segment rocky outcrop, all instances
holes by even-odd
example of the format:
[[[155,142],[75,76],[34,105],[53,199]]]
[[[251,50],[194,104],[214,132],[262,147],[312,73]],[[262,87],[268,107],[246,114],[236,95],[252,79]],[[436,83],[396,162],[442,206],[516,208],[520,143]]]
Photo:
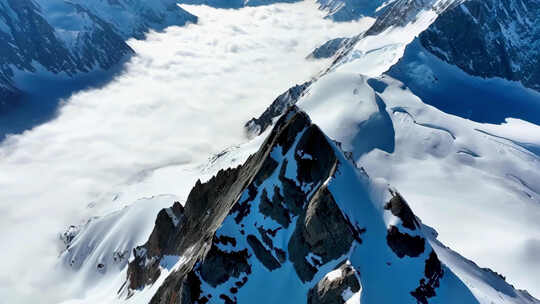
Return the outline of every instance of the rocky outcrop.
[[[362,289],[369,290],[367,301],[373,298],[381,299],[382,303],[391,303],[392,297],[400,298],[403,303],[421,302],[436,296],[439,285],[459,283],[452,273],[445,270],[419,228],[419,223],[403,198],[393,190],[386,192],[389,199],[385,202],[372,201],[369,197],[369,180],[363,171],[356,168],[305,114],[293,106],[281,116],[260,149],[238,168],[223,170],[206,183],[198,182],[189,195],[183,209],[177,204],[160,212],[148,241],[134,250],[134,258],[129,264],[126,283],[121,293],[128,296],[137,296],[135,291],[162,282],[149,303],[241,303],[252,302],[252,296],[261,293],[261,288],[284,291],[265,295],[264,303],[287,302],[330,303],[344,303],[353,296],[360,298]],[[371,281],[375,275],[392,287],[392,296],[385,293]],[[460,291],[467,300],[462,303],[471,303],[467,289]],[[347,180],[342,179],[351,170],[355,173]],[[457,290],[464,286],[451,286]]]
[[[371,14],[375,17],[375,22],[366,31],[342,41],[338,49],[332,52],[333,61],[329,68],[325,71],[326,73],[333,70],[337,66],[348,60],[347,57],[353,50],[356,44],[366,37],[378,35],[388,29],[398,27],[403,27],[408,24],[416,22],[421,13],[431,11],[436,14],[440,14],[457,6],[463,2],[463,0],[397,0],[395,1],[388,1],[377,7],[377,11]],[[324,2],[334,2],[332,0]]]
[[[311,281],[318,269],[317,267],[339,258],[348,252],[352,245],[355,239],[354,235],[355,231],[351,229],[338,207],[330,192],[324,186],[313,197],[305,213],[299,217],[295,230],[289,243],[289,248],[290,258],[300,279],[305,282]]]
[[[62,10],[68,13],[65,22],[71,22],[73,28],[81,28],[80,23],[90,23],[94,26],[83,28],[76,32],[72,32],[75,36],[68,37],[62,34],[65,29],[59,25],[56,29],[49,21],[46,13],[54,13],[46,10],[46,6],[42,7],[36,2],[28,0],[1,0],[0,5],[0,22],[5,23],[0,28],[0,43],[4,46],[0,55],[0,68],[4,76],[9,79],[13,72],[12,67],[22,71],[37,72],[36,62],[52,73],[64,72],[71,75],[81,72],[86,72],[95,67],[106,69],[117,63],[126,56],[133,53],[132,49],[124,42],[124,38],[119,35],[111,25],[84,7],[80,5],[69,2],[59,4]]]
[[[419,280],[419,287],[410,293],[417,299],[418,303],[424,304],[428,304],[428,299],[436,296],[436,288],[438,288],[440,284],[440,280],[444,273],[442,265],[434,251],[431,251],[429,258],[425,261],[425,277]]]
[[[308,81],[300,85],[296,85],[277,97],[267,109],[257,118],[253,118],[244,125],[249,136],[255,136],[264,132],[268,127],[272,125],[274,119],[280,116],[290,107],[295,104],[306,91],[312,82]]]
[[[425,31],[420,36],[420,42],[428,50],[442,60],[457,66],[467,73],[475,76],[488,77],[498,77],[520,82],[525,86],[540,91],[540,71],[538,67],[540,63],[540,25],[538,18],[540,11],[540,2],[533,0],[511,0],[507,1],[495,0],[481,1],[475,0],[465,2],[459,6],[448,10],[444,13]]]
[[[361,285],[359,281],[357,272],[352,266],[349,261],[345,261],[341,266],[331,272],[318,282],[309,292],[307,302],[309,304],[345,304],[347,299],[348,299],[354,294],[359,292],[361,288]]]
[[[372,26],[366,33],[368,35],[376,35],[391,27],[402,27],[409,23],[417,20],[419,13],[431,10],[438,14],[441,14],[447,10],[456,6],[463,2],[463,0],[396,0],[387,6]]]
[[[211,269],[222,261],[230,259],[230,254],[239,259],[236,264],[247,257],[244,250],[228,252],[219,249],[213,240],[228,240],[232,243],[238,242],[235,237],[221,236],[215,237],[215,232],[227,216],[239,223],[252,212],[251,205],[255,195],[256,185],[260,185],[276,168],[273,160],[269,156],[271,150],[278,145],[285,147],[290,146],[290,132],[297,132],[311,123],[305,114],[293,109],[278,122],[272,134],[268,137],[260,151],[250,157],[244,165],[235,169],[220,171],[216,176],[205,184],[198,182],[192,190],[185,204],[185,210],[184,214],[186,221],[182,226],[176,229],[166,237],[167,242],[159,242],[155,241],[166,227],[171,225],[166,221],[156,221],[156,226],[147,243],[135,249],[135,260],[129,264],[128,273],[129,288],[138,289],[155,282],[160,271],[160,261],[166,255],[183,255],[190,254],[188,262],[169,276],[154,298],[154,303],[161,303],[170,300],[173,295],[165,286],[181,286],[190,271],[194,271],[204,279],[204,276],[216,285],[220,280],[201,273],[208,273],[203,269]],[[246,239],[255,254],[270,268],[274,268],[282,258],[275,259],[271,258],[259,239],[253,235],[247,235]],[[220,266],[225,272],[218,276],[222,278],[240,273],[240,270],[233,270],[229,267]],[[291,201],[290,206],[297,206],[298,202]],[[242,269],[246,272],[250,272],[247,267]]]
[[[308,57],[309,58],[317,59],[330,58],[336,55],[336,53],[352,38],[347,38],[341,37],[343,38],[338,38],[332,39],[328,41],[322,45],[316,48]]]
[[[396,226],[391,226],[386,237],[388,245],[395,253],[400,259],[406,256],[413,257],[417,257],[424,252],[426,244],[425,238],[418,236],[412,236],[409,234],[400,232]]]
[[[320,9],[327,12],[327,18],[340,22],[349,21],[355,20],[365,16],[374,16],[377,14],[377,10],[382,4],[383,6],[384,1],[378,0],[373,1],[367,0],[320,0],[316,1],[320,4]]]
[[[401,219],[402,225],[410,230],[415,230],[421,226],[412,211],[402,196],[397,192],[393,190],[390,190],[392,197],[388,203],[384,207],[385,209],[390,211],[395,216]]]
[[[231,9],[229,8],[238,9],[244,7],[250,7],[267,5],[279,3],[293,3],[301,0],[180,0],[179,2],[183,4],[206,5],[213,7],[220,8],[226,8]]]

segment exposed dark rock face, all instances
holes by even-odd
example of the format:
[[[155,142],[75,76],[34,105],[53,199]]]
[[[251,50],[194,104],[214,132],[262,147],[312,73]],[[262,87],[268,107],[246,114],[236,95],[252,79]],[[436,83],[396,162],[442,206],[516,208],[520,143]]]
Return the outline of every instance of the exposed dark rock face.
[[[146,244],[134,250],[135,259],[128,265],[129,288],[136,289],[155,282],[160,273],[159,262],[164,255],[179,255],[185,252],[190,248],[195,252],[195,256],[204,256],[210,247],[213,233],[224,217],[223,212],[227,212],[232,205],[231,196],[237,196],[239,193],[222,193],[232,188],[237,189],[233,184],[239,178],[240,168],[219,171],[218,174],[208,182],[203,184],[199,180],[188,197],[184,213],[185,221],[178,227],[174,227],[172,220],[163,210],[159,213],[155,227]],[[197,261],[193,259],[192,266]],[[191,270],[190,266],[186,271]]]
[[[540,2],[533,0],[509,0],[505,1],[497,0],[472,0],[465,2],[459,6],[448,10],[444,13],[425,31],[420,36],[420,42],[428,50],[442,60],[457,66],[467,73],[475,76],[488,77],[499,77],[511,80],[520,81],[527,87],[540,91],[540,71],[538,67],[540,63],[540,24],[537,19],[540,14]]]
[[[428,299],[436,296],[435,290],[439,287],[441,279],[444,273],[442,265],[434,251],[432,251],[429,256],[425,263],[425,277],[420,280],[420,284],[418,288],[410,293],[417,299],[418,303],[424,304],[428,304]]]
[[[372,27],[367,31],[366,35],[376,35],[393,26],[398,27],[404,26],[410,22],[415,21],[419,13],[424,10],[432,10],[439,14],[460,4],[463,0],[448,0],[444,1],[424,0],[396,0],[385,8],[381,15],[376,20]]]
[[[314,195],[304,215],[300,216],[297,222],[296,229],[293,234],[289,243],[289,247],[290,259],[294,266],[300,279],[305,282],[311,281],[317,270],[316,264],[325,264],[342,256],[350,249],[354,240],[353,234],[354,234],[329,191],[324,186]],[[315,254],[319,259],[308,261],[308,255]]]
[[[151,303],[189,303],[187,291],[197,290],[197,280],[188,280],[189,276],[194,276],[212,286],[217,286],[233,278],[238,280],[228,293],[219,296],[224,302],[235,301],[235,295],[243,286],[252,272],[251,259],[257,259],[269,272],[279,268],[289,259],[294,265],[298,276],[304,281],[310,280],[319,267],[346,254],[355,240],[355,233],[326,188],[321,186],[325,180],[331,177],[338,163],[333,151],[326,138],[304,113],[292,108],[279,121],[259,152],[254,155],[241,167],[220,172],[207,183],[197,183],[191,192],[183,210],[177,206],[172,208],[177,219],[176,227],[168,211],[160,212],[154,229],[147,243],[135,250],[135,259],[129,264],[128,279],[130,289],[138,289],[155,282],[160,273],[160,260],[166,255],[188,256],[189,261],[169,275],[154,297]],[[227,236],[225,231],[215,235],[216,231],[227,216],[241,230],[250,228],[245,226],[252,213],[260,211],[276,221],[280,225],[272,229],[254,222],[256,234],[245,233],[235,237]],[[278,163],[270,154],[278,146],[282,155],[293,153],[297,168],[297,181],[287,176],[287,160]],[[273,240],[281,229],[288,229],[292,217],[296,218],[295,230],[288,243],[288,248],[280,248]],[[280,186],[275,186],[270,202],[269,192],[256,190],[275,173]],[[196,293],[198,302],[209,300],[210,294],[191,292],[189,297]],[[258,208],[251,208],[258,196],[261,197]],[[317,188],[312,198],[306,194]],[[236,249],[242,244],[246,244],[244,248]],[[282,166],[278,171],[278,164]]]
[[[302,211],[306,202],[306,195],[302,190],[296,183],[296,182],[290,179],[285,176],[286,171],[285,170],[288,164],[287,160],[284,160],[283,165],[280,170],[278,178],[282,184],[282,189],[283,193],[282,200],[283,203],[289,211],[292,217],[293,216],[299,215]]]
[[[200,263],[197,270],[203,280],[214,287],[225,282],[231,277],[239,278],[241,274],[251,274],[251,267],[248,263],[249,254],[247,250],[227,252],[220,250],[217,246],[213,245],[205,258],[204,263]]]
[[[402,221],[402,225],[410,230],[414,230],[420,226],[415,216],[410,208],[403,198],[399,193],[390,190],[392,197],[390,201],[385,205],[385,210],[390,210],[393,215],[400,218]]]
[[[74,48],[69,48],[64,41],[60,39],[54,27],[50,25],[43,15],[42,9],[35,3],[29,0],[5,0],[0,3],[0,14],[9,32],[0,31],[0,43],[4,46],[0,52],[0,65],[3,75],[9,78],[12,74],[11,65],[20,70],[32,72],[36,71],[33,61],[37,62],[53,73],[66,72],[69,76],[79,72],[85,72],[96,66],[106,69],[117,63],[127,55],[132,54],[133,50],[124,42],[124,38],[117,33],[112,26],[80,5],[66,2],[64,9],[71,11],[71,13],[88,19],[95,23],[95,28],[80,33],[76,40]]]
[[[299,182],[309,184],[320,182],[331,176],[337,164],[337,159],[325,136],[317,126],[306,130],[304,135],[298,142],[295,158],[298,167],[297,176]]]
[[[447,0],[443,1],[427,0],[397,0],[395,1],[390,1],[376,13],[376,19],[373,25],[366,31],[355,36],[342,41],[340,48],[335,51],[333,55],[334,59],[331,66],[325,72],[331,71],[334,66],[342,61],[351,51],[358,42],[364,37],[372,35],[377,35],[392,27],[402,27],[416,20],[419,13],[425,10],[431,10],[440,15],[447,10],[451,9],[464,1],[462,0]]]
[[[135,289],[141,286],[155,282],[161,273],[159,267],[160,258],[166,255],[175,255],[169,248],[175,245],[178,237],[177,231],[180,231],[186,224],[186,218],[183,206],[177,202],[170,208],[161,210],[157,216],[154,229],[151,234],[148,241],[144,246],[140,246],[134,249],[133,254],[134,258],[134,262],[138,263],[138,267],[130,267],[130,288]]]
[[[271,271],[276,269],[281,266],[280,262],[272,255],[271,251],[267,250],[263,244],[259,240],[256,236],[252,235],[247,235],[247,241],[254,253],[257,258],[267,269]]]
[[[332,183],[340,183],[345,165],[349,165],[337,146],[333,145],[317,126],[313,125],[306,114],[292,106],[278,121],[259,151],[238,168],[221,171],[206,183],[197,182],[190,194],[183,209],[177,204],[160,212],[153,231],[145,245],[135,248],[135,258],[128,266],[126,286],[120,292],[128,296],[134,295],[133,291],[155,283],[166,267],[170,271],[149,303],[239,303],[258,288],[277,279],[278,284],[294,284],[303,294],[296,294],[297,299],[311,303],[345,303],[346,299],[359,291],[364,284],[352,265],[362,265],[361,257],[366,250],[386,250],[385,242],[373,242],[370,236],[381,235],[397,256],[377,261],[384,267],[394,267],[393,263],[412,263],[408,271],[417,271],[425,276],[414,291],[406,290],[402,297],[421,301],[435,296],[442,274],[442,266],[436,255],[424,253],[431,248],[422,236],[419,224],[404,199],[392,191],[393,196],[386,205],[361,199],[356,203],[372,216],[379,216],[380,206],[386,206],[387,211],[402,220],[402,227],[415,231],[415,236],[400,232],[396,226],[387,227],[383,220],[361,219],[344,213],[343,204],[335,200],[339,195],[331,187]],[[170,256],[177,256],[179,262],[173,266],[162,262]],[[336,273],[324,277],[325,272],[337,265]],[[366,248],[361,246],[381,246],[385,247]],[[314,285],[309,285],[315,279],[319,282]],[[406,256],[416,259],[401,259]]]
[[[310,304],[345,304],[344,296],[348,293],[356,293],[360,291],[361,286],[357,276],[356,270],[349,263],[344,263],[336,270],[340,272],[340,276],[336,278],[331,278],[325,277],[322,279],[309,291],[307,303]]]
[[[328,41],[322,45],[316,48],[308,57],[309,58],[320,59],[333,57],[351,38],[336,38]]]
[[[157,293],[153,300],[154,303],[168,302],[178,294],[170,290],[170,286],[182,287],[185,282],[185,278],[198,261],[202,261],[207,256],[208,252],[212,253],[208,262],[215,266],[226,260],[226,254],[213,248],[212,241],[215,232],[229,213],[239,222],[251,212],[249,205],[256,192],[257,181],[261,182],[266,177],[274,170],[276,166],[268,165],[269,154],[275,145],[287,146],[288,138],[281,133],[287,134],[287,129],[310,125],[309,117],[293,108],[290,114],[294,119],[287,117],[282,118],[259,152],[249,158],[243,166],[219,172],[216,176],[206,183],[197,182],[187,199],[184,212],[185,222],[173,231],[168,230],[171,226],[171,221],[157,220],[156,225],[147,243],[135,250],[135,259],[129,264],[128,273],[129,289],[136,289],[155,282],[160,273],[159,263],[164,255],[184,255],[191,254],[189,261],[169,276]],[[238,269],[222,266],[223,272],[233,276],[243,271],[247,271],[247,266]],[[215,279],[211,276],[209,280],[217,284],[227,275],[223,274]],[[200,274],[205,273],[206,266],[200,266],[208,260],[204,260],[197,268]],[[240,195],[246,189],[247,198],[237,203]],[[237,253],[238,262],[247,256],[243,253]],[[249,207],[232,208],[236,202],[236,206],[243,204]],[[167,230],[167,237],[158,236]],[[252,244],[256,244],[251,235]],[[164,242],[156,241],[165,238]]]
[[[68,249],[74,239],[80,231],[80,227],[72,225],[71,225],[62,233],[61,233],[59,237],[66,246]]]
[[[387,242],[389,246],[399,258],[403,258],[405,256],[413,257],[417,257],[424,252],[425,248],[425,238],[418,236],[412,236],[406,233],[401,233],[396,226],[391,226],[388,231],[387,238]]]
[[[261,201],[259,205],[259,211],[263,214],[273,219],[277,222],[283,227],[287,228],[291,222],[291,215],[289,209],[282,203],[284,200],[279,191],[274,190],[274,195],[272,199],[273,200],[269,200],[267,192],[264,189],[261,197]]]
[[[302,84],[294,86],[276,98],[272,103],[258,118],[254,118],[247,122],[245,126],[248,133],[255,136],[260,134],[264,132],[268,127],[272,125],[272,121],[276,118],[283,114],[290,106],[294,105],[305,92],[312,82],[306,82]]]
[[[316,1],[320,4],[320,9],[328,12],[328,15],[326,17],[339,22],[355,20],[361,17],[366,16],[372,16],[376,15],[376,9],[383,4],[384,1],[378,0],[320,0]]]

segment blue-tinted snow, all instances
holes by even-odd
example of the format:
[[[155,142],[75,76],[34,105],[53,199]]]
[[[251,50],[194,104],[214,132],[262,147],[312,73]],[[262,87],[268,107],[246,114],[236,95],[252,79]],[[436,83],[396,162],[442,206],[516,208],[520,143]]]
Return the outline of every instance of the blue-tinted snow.
[[[445,112],[478,122],[499,124],[509,117],[522,119],[540,125],[540,93],[524,87],[518,83],[496,78],[488,79],[468,75],[460,69],[442,61],[430,53],[416,40],[408,45],[401,60],[386,73],[400,80],[425,103],[432,105]]]

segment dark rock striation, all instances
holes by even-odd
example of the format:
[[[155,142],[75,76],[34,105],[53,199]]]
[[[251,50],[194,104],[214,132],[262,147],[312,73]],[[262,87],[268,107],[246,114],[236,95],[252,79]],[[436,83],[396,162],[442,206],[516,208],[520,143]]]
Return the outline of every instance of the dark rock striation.
[[[308,58],[319,59],[326,58],[330,58],[336,55],[336,53],[352,38],[347,38],[341,37],[339,38],[331,39],[315,49],[308,57]]]
[[[540,23],[538,17],[540,13],[540,3],[535,0],[489,0],[485,1],[471,0],[449,10],[440,15],[434,23],[419,36],[421,44],[428,50],[442,60],[457,66],[468,74],[483,77],[500,77],[508,80],[519,81],[525,86],[540,91],[540,71],[538,67],[540,63]]]

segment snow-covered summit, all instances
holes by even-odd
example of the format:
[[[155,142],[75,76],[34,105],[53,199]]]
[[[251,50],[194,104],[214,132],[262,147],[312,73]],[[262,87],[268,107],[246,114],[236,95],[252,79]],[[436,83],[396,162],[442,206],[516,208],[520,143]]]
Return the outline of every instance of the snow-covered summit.
[[[311,123],[307,115],[293,107],[279,120],[259,151],[238,168],[222,171],[206,184],[198,183],[190,194],[184,206],[172,206],[174,218],[180,218],[176,223],[168,212],[161,212],[148,242],[134,251],[135,259],[130,263],[125,293],[129,297],[137,297],[138,290],[154,283],[170,271],[152,298],[152,303],[251,303],[264,285],[269,290],[281,291],[256,298],[259,303],[344,303],[355,298],[364,303],[427,303],[434,300],[443,303],[478,303],[464,284],[439,259],[422,233],[420,223],[401,196],[381,181],[372,180],[340,152],[340,148],[326,137],[319,128]],[[174,265],[165,263],[175,256]],[[350,272],[348,279],[341,277]]]
[[[133,249],[124,282],[114,287],[119,293],[109,295],[114,301],[133,303],[251,303],[255,300],[261,303],[510,303],[539,303],[536,299],[514,288],[488,270],[482,269],[442,245],[431,228],[424,227],[401,195],[383,180],[370,177],[342,152],[340,145],[329,139],[304,113],[293,107],[280,118],[258,151],[239,167],[223,170],[207,182],[197,182],[183,205],[177,202],[159,212],[147,242]],[[108,248],[92,256],[112,255],[110,261],[93,259],[86,261],[95,273],[105,273],[115,267],[113,248],[107,243],[93,243],[92,237],[99,229],[103,235],[114,234],[120,223],[114,225],[115,217],[109,217],[106,221],[78,234],[72,241],[66,261],[71,261],[72,252],[79,252],[90,244],[95,248]],[[128,221],[120,217],[122,224],[134,225]]]

